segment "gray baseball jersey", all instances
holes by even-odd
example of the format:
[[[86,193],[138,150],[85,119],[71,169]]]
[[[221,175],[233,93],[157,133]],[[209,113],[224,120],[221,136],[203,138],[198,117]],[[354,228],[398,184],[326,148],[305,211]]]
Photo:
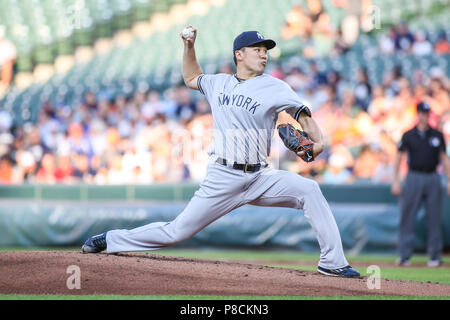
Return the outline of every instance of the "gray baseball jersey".
[[[266,74],[261,75],[245,81],[239,80],[235,75],[223,74],[208,75],[200,75],[197,82],[200,92],[204,94],[210,104],[214,120],[214,139],[209,154],[240,163],[265,163],[270,151],[270,144],[278,115],[282,111],[286,111],[297,120],[300,113],[307,108],[299,99],[298,95],[283,81]]]

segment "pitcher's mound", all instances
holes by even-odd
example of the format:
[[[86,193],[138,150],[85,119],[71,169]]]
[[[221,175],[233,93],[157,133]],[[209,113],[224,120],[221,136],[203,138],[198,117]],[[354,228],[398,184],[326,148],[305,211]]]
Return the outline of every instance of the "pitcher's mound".
[[[327,277],[311,271],[302,271],[270,267],[255,264],[169,257],[153,254],[139,253],[112,255],[104,254],[86,254],[70,251],[19,251],[17,252],[0,252],[0,294],[69,294],[80,295],[103,294],[138,295],[208,295],[231,296],[344,296],[378,295],[401,296],[450,296],[450,285],[381,279],[380,289],[368,289],[367,278],[363,277],[354,279]]]

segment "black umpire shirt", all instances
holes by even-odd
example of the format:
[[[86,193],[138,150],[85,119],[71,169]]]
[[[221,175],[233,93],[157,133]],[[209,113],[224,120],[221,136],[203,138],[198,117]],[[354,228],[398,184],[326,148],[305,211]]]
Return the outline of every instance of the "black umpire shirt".
[[[398,151],[407,152],[408,154],[408,161],[409,169],[414,171],[431,173],[429,172],[435,172],[440,160],[440,153],[445,151],[445,141],[442,133],[439,131],[429,127],[427,131],[420,131],[417,126],[412,129],[404,133],[398,147]]]

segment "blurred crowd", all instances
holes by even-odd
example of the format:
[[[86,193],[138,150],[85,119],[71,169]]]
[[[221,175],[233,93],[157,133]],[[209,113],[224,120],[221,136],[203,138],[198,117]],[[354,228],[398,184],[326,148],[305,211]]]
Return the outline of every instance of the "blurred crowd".
[[[294,88],[305,103],[313,107],[315,117],[329,138],[329,147],[313,164],[306,164],[296,158],[285,164],[285,168],[312,177],[322,183],[351,183],[357,181],[369,181],[375,183],[390,183],[392,178],[392,167],[397,145],[403,133],[416,124],[416,104],[422,100],[431,105],[430,125],[443,131],[447,144],[447,152],[450,156],[450,81],[444,70],[437,67],[432,67],[424,71],[417,67],[409,78],[403,75],[401,66],[397,66],[390,70],[384,70],[382,83],[370,83],[367,70],[359,68],[354,80],[347,75],[332,71],[324,72],[319,70],[313,59],[325,54],[339,57],[344,55],[351,47],[351,43],[342,37],[342,29],[336,30],[328,23],[329,42],[324,52],[309,50],[307,45],[303,50],[303,55],[312,58],[308,71],[295,68],[286,73],[277,71],[276,75],[286,81]],[[377,48],[365,48],[382,57],[394,55],[424,57],[450,54],[450,44],[445,30],[436,30],[437,37],[433,43],[425,31],[412,32],[404,21],[390,27],[387,32],[378,38]],[[325,30],[318,17],[328,15],[323,10],[319,1],[310,0],[306,9],[299,6],[293,8],[289,15],[282,34],[287,38],[297,36],[310,42],[316,43],[314,37]],[[406,162],[401,166],[402,174],[406,173]],[[296,21],[308,22],[296,25]]]
[[[89,92],[75,105],[45,103],[41,107],[37,123],[15,127],[10,114],[0,110],[0,184],[36,183],[40,184],[75,183],[98,184],[133,184],[199,182],[203,179],[208,161],[207,151],[212,139],[213,121],[209,104],[201,94],[182,85],[160,92],[153,90],[136,92],[130,96],[110,96],[108,91]],[[366,69],[359,69],[355,77],[332,70],[321,70],[312,58],[307,69],[294,66],[284,67],[280,64],[269,64],[267,72],[275,77],[285,80],[296,92],[304,103],[309,106],[327,138],[327,148],[314,162],[307,164],[286,149],[279,138],[274,136],[270,160],[275,167],[292,171],[326,184],[342,184],[363,181],[373,183],[390,183],[393,177],[393,162],[399,140],[403,132],[416,124],[416,103],[425,100],[431,107],[430,125],[441,130],[447,141],[447,153],[450,154],[450,81],[444,71],[434,68],[424,71],[417,69],[410,78],[404,76],[400,67],[384,71],[382,83],[376,84],[370,83]],[[449,54],[449,44],[444,34],[433,44],[421,33],[413,35],[404,23],[391,28],[378,44],[381,55],[389,55],[401,50],[413,55],[424,55],[431,50],[438,54]],[[334,45],[335,55],[344,55],[346,51],[343,45]],[[223,65],[218,72],[233,73],[233,65]],[[279,118],[279,122],[293,122],[284,112]],[[405,163],[401,170],[406,171]]]
[[[339,14],[335,13],[334,18],[341,21],[333,21],[330,14],[326,11],[321,0],[307,0],[305,6],[299,5],[294,6],[286,16],[281,32],[281,36],[285,41],[298,37],[303,45],[302,56],[311,59],[327,56],[337,56],[348,51],[361,32],[369,32],[381,27],[376,20],[374,6],[371,0],[332,0],[330,5],[340,12],[342,17],[338,19]],[[413,54],[417,56],[426,56],[434,52],[438,54],[450,54],[450,45],[445,32],[441,32],[434,44],[428,39],[425,31],[421,30],[412,33],[404,21],[390,27],[387,33],[380,38],[380,51],[384,54],[392,54],[401,52]]]
[[[359,69],[356,83],[345,80],[339,73],[332,71],[325,73],[318,72],[313,62],[309,70],[313,70],[311,74],[295,69],[282,76],[297,92],[303,101],[312,107],[315,118],[329,139],[327,149],[317,160],[310,164],[294,159],[285,163],[285,169],[296,171],[305,176],[310,176],[322,183],[335,184],[362,181],[377,183],[390,183],[392,179],[393,162],[402,133],[414,126],[417,121],[416,104],[421,101],[425,101],[431,106],[430,125],[441,130],[444,134],[447,142],[447,153],[450,154],[450,80],[443,73],[432,69],[429,74],[417,69],[412,80],[403,77],[400,68],[385,72],[383,82],[373,86],[368,83],[366,70]],[[401,170],[406,174],[406,163],[404,163]]]
[[[155,91],[137,92],[131,97],[122,96],[110,97],[104,92],[89,92],[85,94],[84,100],[75,106],[44,104],[40,111],[38,122],[34,124],[29,123],[22,127],[11,127],[12,121],[5,112],[0,113],[1,144],[0,183],[41,183],[46,184],[65,183],[114,184],[135,184],[159,182],[177,182],[185,180],[199,181],[203,174],[203,165],[208,158],[205,150],[210,142],[208,132],[212,132],[212,119],[208,102],[203,99],[194,99],[191,90],[184,86],[169,89],[162,93]]]
[[[390,55],[398,53],[409,53],[418,56],[427,56],[433,53],[440,55],[450,54],[450,43],[447,38],[446,32],[442,30],[438,33],[437,41],[434,44],[429,40],[425,31],[419,30],[414,33],[409,30],[408,26],[405,22],[389,27],[388,33],[382,36],[379,43],[380,51],[384,54]]]
[[[16,183],[36,183],[141,184],[162,182],[175,183],[184,181],[199,182],[203,178],[208,160],[207,150],[211,141],[213,122],[208,102],[200,95],[184,86],[179,86],[163,91],[136,92],[132,97],[119,96],[109,97],[102,92],[88,92],[83,101],[74,106],[44,104],[41,109],[38,122],[20,127],[12,127],[12,119],[4,112],[0,112],[0,182],[5,184]],[[427,101],[432,109],[430,121],[432,126],[440,128],[450,142],[450,80],[440,72],[435,75],[417,71],[411,81],[403,77],[399,69],[386,72],[383,83],[372,87],[364,70],[359,71],[356,85],[335,71],[323,72],[318,70],[315,63],[311,62],[309,70],[273,68],[268,72],[290,84],[304,102],[311,107],[315,118],[328,138],[328,146],[315,162],[307,164],[286,149],[279,138],[274,136],[271,160],[273,165],[316,179],[319,183],[338,184],[365,181],[376,183],[389,183],[392,178],[392,166],[397,144],[403,132],[413,126],[416,120],[416,102]],[[280,114],[279,122],[292,121],[287,114]],[[225,66],[220,72],[231,72],[230,66]]]
[[[338,55],[347,51],[356,40],[360,32],[368,32],[378,27],[374,21],[371,8],[373,8],[372,0],[333,0],[329,1],[328,5],[334,8],[333,14],[327,11],[321,0],[307,0],[304,5],[300,4],[294,6],[286,16],[284,24],[281,31],[281,35],[284,40],[289,40],[298,37],[301,41],[303,47],[301,52],[303,56],[309,59],[323,57],[329,55]]]

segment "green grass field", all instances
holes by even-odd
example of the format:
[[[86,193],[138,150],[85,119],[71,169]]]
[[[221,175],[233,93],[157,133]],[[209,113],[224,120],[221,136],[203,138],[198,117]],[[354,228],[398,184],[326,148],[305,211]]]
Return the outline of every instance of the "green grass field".
[[[288,262],[297,261],[306,261],[312,263],[316,263],[318,259],[318,254],[298,253],[293,252],[251,251],[234,251],[228,250],[214,251],[182,250],[159,250],[157,254],[190,258],[210,259],[245,260],[255,261],[259,260],[264,261],[271,261],[287,262],[282,264],[265,264],[269,266],[315,271],[317,266],[305,265],[292,265]],[[393,266],[381,266],[381,277],[388,279],[450,284],[450,268],[434,268],[422,267],[426,263],[428,259],[426,255],[416,255],[411,260],[411,266],[407,268],[401,268]],[[349,262],[355,265],[362,264],[366,265],[389,264],[393,265],[396,259],[396,255],[357,255],[359,256],[348,257]],[[359,267],[360,275],[368,276],[366,267]],[[446,265],[450,264],[450,256],[443,259]]]
[[[152,254],[190,258],[234,261],[232,260],[247,261],[254,263],[261,263],[268,266],[304,270],[315,270],[319,254],[301,253],[290,251],[231,250],[209,250],[203,249],[199,250],[185,249],[167,249],[150,252]],[[285,296],[262,297],[237,296],[233,297],[213,296],[132,296],[110,295],[82,296],[44,295],[0,295],[0,300],[128,300],[239,300],[243,299],[250,300],[359,300],[450,300],[450,296],[428,297],[402,297],[380,296],[369,296],[347,297],[343,296],[329,297]],[[436,268],[430,268],[424,267],[428,258],[424,255],[417,255],[413,257],[411,266],[406,268],[395,267],[394,262],[396,258],[394,255],[377,255],[360,255],[348,257],[349,262],[357,268],[363,276],[367,276],[367,266],[380,264],[382,278],[389,279],[446,284],[450,284],[450,268],[446,267]],[[24,250],[23,248],[4,248],[0,251],[7,251]],[[444,265],[450,265],[450,256],[444,256]],[[49,248],[39,248],[38,250],[56,250]],[[68,248],[62,250],[80,250],[77,248]],[[293,264],[296,260],[306,264]],[[271,261],[276,261],[276,263],[266,263]]]

